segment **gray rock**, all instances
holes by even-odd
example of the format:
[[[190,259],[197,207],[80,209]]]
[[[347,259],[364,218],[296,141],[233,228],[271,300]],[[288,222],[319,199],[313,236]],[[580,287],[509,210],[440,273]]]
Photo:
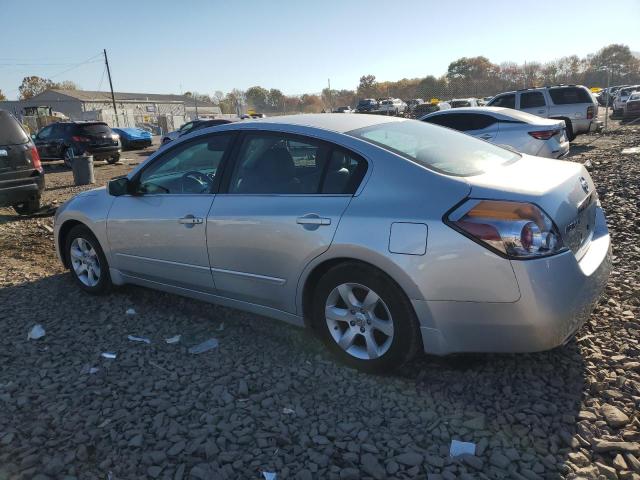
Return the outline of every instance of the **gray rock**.
[[[360,474],[358,469],[352,468],[344,468],[340,470],[340,480],[357,480],[360,478]]]
[[[462,425],[466,428],[473,430],[484,430],[486,427],[486,419],[484,415],[479,415],[475,417],[464,422]]]
[[[636,455],[640,454],[640,444],[632,442],[621,442],[600,440],[596,440],[595,444],[593,446],[593,450],[596,452],[601,453],[614,451],[632,453],[630,454]]]
[[[501,469],[505,469],[506,470],[511,463],[511,460],[504,455],[498,452],[493,452],[489,459],[490,464],[495,466]]]
[[[135,434],[128,442],[128,446],[131,447],[141,447],[143,443],[143,436],[140,434]]]
[[[366,453],[361,456],[361,462],[362,470],[367,474],[371,476],[377,480],[382,480],[386,477],[386,473],[385,469],[379,462],[377,458],[373,455],[369,453]]]
[[[180,441],[176,443],[166,452],[168,456],[174,457],[178,455],[185,449],[186,443],[185,441]]]
[[[159,466],[151,466],[147,468],[147,473],[151,478],[155,478],[154,479],[159,477],[163,469],[163,467]]]
[[[618,476],[616,471],[614,467],[610,467],[600,462],[596,462],[595,464],[598,469],[599,473],[603,476],[608,480],[618,480]]]
[[[296,480],[313,480],[313,478],[312,474],[309,470],[305,469],[298,471],[295,477]]]
[[[400,464],[411,467],[419,465],[424,461],[424,456],[416,452],[406,452],[396,456],[395,459]]]
[[[609,426],[615,428],[619,428],[624,426],[628,424],[630,420],[628,416],[615,406],[608,404],[606,404],[601,407],[600,411],[605,418],[606,421]]]

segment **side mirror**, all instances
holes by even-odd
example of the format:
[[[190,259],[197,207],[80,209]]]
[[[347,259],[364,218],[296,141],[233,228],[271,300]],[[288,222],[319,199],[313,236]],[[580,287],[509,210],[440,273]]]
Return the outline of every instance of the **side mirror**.
[[[123,176],[124,177],[118,177],[113,179],[108,182],[108,193],[113,196],[121,196],[130,193],[131,183],[127,177]]]
[[[32,140],[36,140],[37,139],[37,135],[35,134],[31,134],[30,136]]]

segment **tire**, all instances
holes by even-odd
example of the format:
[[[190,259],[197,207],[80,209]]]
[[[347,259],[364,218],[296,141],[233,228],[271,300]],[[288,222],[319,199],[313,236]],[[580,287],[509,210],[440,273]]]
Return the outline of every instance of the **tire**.
[[[64,165],[71,169],[72,167],[73,152],[72,149],[68,148],[64,150],[63,155]]]
[[[30,215],[35,213],[40,210],[41,204],[40,196],[37,199],[24,202],[13,206],[14,210],[20,215]]]
[[[567,119],[563,119],[565,120],[565,126],[566,124],[565,130],[567,135],[567,139],[571,142],[575,140],[576,136],[573,130],[571,121]]]
[[[70,271],[75,281],[83,291],[93,294],[103,294],[109,291],[112,285],[110,277],[108,264],[103,251],[97,239],[87,227],[83,225],[77,225],[71,229],[65,240],[65,254],[67,258]]]
[[[117,163],[120,159],[120,155],[119,154],[113,157],[109,157],[107,160],[108,165],[109,164],[113,164]]]
[[[350,366],[366,372],[375,373],[382,373],[398,369],[414,357],[421,343],[418,320],[408,299],[399,286],[389,277],[377,269],[353,262],[349,262],[333,267],[322,277],[316,286],[312,308],[312,325],[329,349],[343,362]]]

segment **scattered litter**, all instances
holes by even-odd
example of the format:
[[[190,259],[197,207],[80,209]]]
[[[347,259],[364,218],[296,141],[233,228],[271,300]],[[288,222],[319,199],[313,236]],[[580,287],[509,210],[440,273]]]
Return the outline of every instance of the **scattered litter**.
[[[148,344],[151,344],[151,340],[149,338],[136,336],[132,335],[128,335],[128,340],[136,342],[140,342]]]
[[[136,312],[134,308],[130,308],[125,311],[126,315],[130,315],[131,316],[136,315]]]
[[[475,443],[469,442],[463,442],[452,439],[450,449],[450,456],[455,457],[466,454],[475,455],[475,451],[476,447]]]
[[[283,414],[290,415],[295,414],[295,410],[294,410],[290,408],[284,407],[282,411]]]
[[[168,338],[164,339],[167,344],[174,344],[180,342],[182,336],[180,335],[175,335],[175,336]]]
[[[586,168],[590,168],[592,167],[592,163],[590,159],[587,159],[584,163],[583,161],[583,166]]]
[[[623,149],[621,153],[624,154],[640,154],[640,147],[633,147],[629,148]]]
[[[42,224],[41,227],[49,233],[53,233],[53,228],[48,225],[44,224]]]
[[[41,338],[46,335],[44,334],[46,333],[44,328],[39,324],[34,325],[28,334],[27,340],[36,340]]]
[[[194,354],[199,354],[218,347],[219,343],[217,339],[211,338],[193,347],[189,348],[189,353]]]
[[[116,353],[112,352],[104,352],[100,355],[104,358],[109,359],[116,359],[117,355]]]
[[[276,480],[276,473],[263,471],[262,473],[265,480]]]
[[[225,327],[224,322],[222,322],[217,329],[217,331],[223,331]]]
[[[82,368],[81,373],[86,374],[88,374],[92,375],[98,372],[99,370],[99,368],[98,367],[94,367],[90,365],[86,365]]]
[[[164,372],[169,373],[171,373],[171,371],[154,362],[149,360],[148,363],[152,366],[164,371]]]

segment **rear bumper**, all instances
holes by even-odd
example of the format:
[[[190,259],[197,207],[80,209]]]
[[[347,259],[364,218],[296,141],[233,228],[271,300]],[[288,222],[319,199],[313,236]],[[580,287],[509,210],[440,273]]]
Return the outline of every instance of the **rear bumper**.
[[[543,259],[524,261],[511,261],[521,294],[519,301],[511,303],[494,303],[411,300],[420,321],[424,350],[428,353],[440,355],[459,352],[506,352],[513,353],[532,352],[548,350],[566,343],[577,331],[590,315],[607,282],[611,268],[611,245],[605,218],[602,210],[598,209],[596,226],[593,239],[586,254],[578,262],[571,251]]]
[[[99,160],[113,157],[120,154],[121,150],[120,146],[110,146],[106,147],[101,147],[87,148],[79,154],[92,155],[95,160]]]
[[[152,139],[137,139],[125,140],[121,139],[122,144],[123,148],[145,148],[152,145]]]
[[[31,176],[11,181],[0,181],[0,207],[12,206],[23,202],[37,199],[41,196],[45,185],[44,173],[36,172]]]

